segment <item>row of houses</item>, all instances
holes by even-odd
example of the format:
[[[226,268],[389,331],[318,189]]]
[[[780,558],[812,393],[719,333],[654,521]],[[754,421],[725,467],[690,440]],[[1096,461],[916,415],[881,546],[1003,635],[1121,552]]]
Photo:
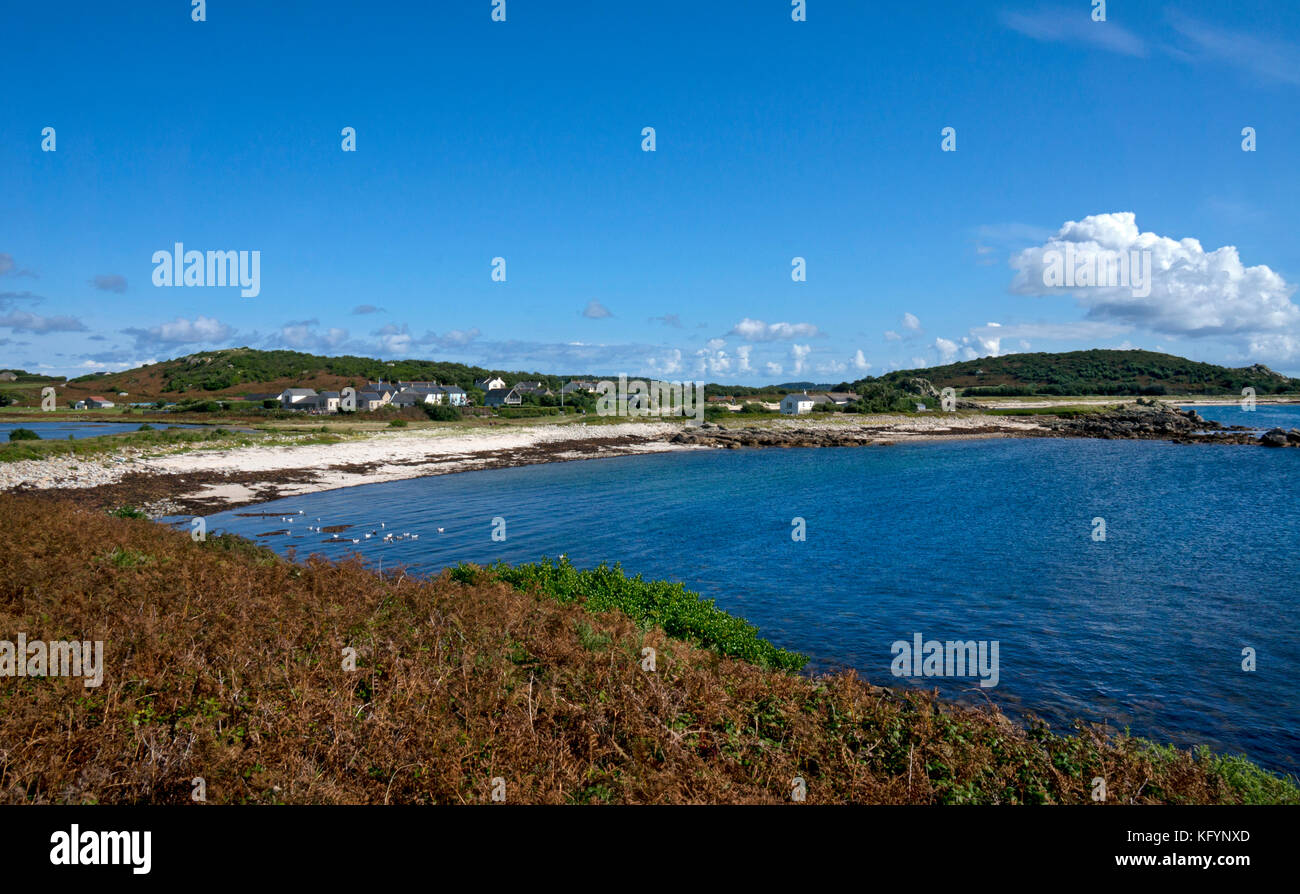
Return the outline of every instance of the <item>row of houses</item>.
[[[486,390],[484,405],[490,407],[516,407],[522,405],[526,396],[531,395],[538,397],[554,397],[556,393],[541,382],[521,381],[508,389],[500,379],[490,381],[496,386]],[[562,398],[577,393],[596,393],[598,382],[587,380],[574,380],[561,387],[559,394]]]
[[[408,382],[386,383],[369,383],[356,393],[356,410],[362,412],[375,411],[387,406],[404,407],[444,405],[459,407],[468,405],[468,394],[458,386],[444,386],[434,382]],[[329,414],[340,412],[342,405],[342,394],[337,391],[317,391],[310,388],[286,388],[277,396],[282,408],[286,409]],[[257,395],[250,395],[249,399],[257,399]]]

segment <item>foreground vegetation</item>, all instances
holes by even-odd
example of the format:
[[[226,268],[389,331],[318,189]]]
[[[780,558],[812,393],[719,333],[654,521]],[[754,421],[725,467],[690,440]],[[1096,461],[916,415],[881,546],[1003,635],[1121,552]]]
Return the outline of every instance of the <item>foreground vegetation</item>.
[[[87,689],[79,678],[0,677],[0,800],[11,802],[190,802],[194,778],[203,778],[209,803],[485,803],[499,778],[509,803],[786,803],[799,776],[811,803],[1090,803],[1093,777],[1105,778],[1109,803],[1300,802],[1296,787],[1240,759],[1176,750],[1090,727],[1062,737],[1040,726],[1023,729],[995,712],[948,705],[924,694],[872,688],[850,674],[814,679],[726,656],[726,623],[692,633],[701,645],[669,637],[649,618],[691,612],[677,587],[624,581],[616,571],[578,572],[554,563],[516,570],[463,568],[430,581],[316,558],[297,564],[229,535],[193,543],[188,532],[33,497],[0,495],[0,524],[10,534],[0,572],[0,623],[9,638],[102,640],[106,646],[103,686]],[[601,611],[611,599],[647,606],[639,621],[620,610]],[[643,669],[647,647],[655,650],[655,670]],[[356,649],[355,671],[344,668],[348,649]]]

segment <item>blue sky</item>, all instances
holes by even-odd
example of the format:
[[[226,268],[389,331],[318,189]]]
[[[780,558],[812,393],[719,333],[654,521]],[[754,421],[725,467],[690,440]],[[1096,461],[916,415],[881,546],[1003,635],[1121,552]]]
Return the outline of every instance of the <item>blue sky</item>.
[[[506,22],[492,22],[492,3],[208,2],[205,22],[192,21],[189,0],[169,2],[34,4],[5,12],[0,160],[0,365],[77,375],[233,345],[462,361],[502,369],[645,375],[751,384],[809,379],[826,383],[991,353],[1133,346],[1234,365],[1259,362],[1300,374],[1299,278],[1300,4],[1112,1],[1098,23],[1090,0],[873,4],[808,0],[806,22],[792,22],[790,0],[595,3],[506,0]],[[1046,250],[1065,242],[1154,252],[1152,293],[1041,288],[1035,274]],[[155,287],[153,255],[179,241],[188,249],[260,251],[260,293],[244,298],[236,287]],[[955,128],[957,152],[941,151],[942,128]],[[1242,151],[1242,128],[1256,128],[1256,152]],[[806,259],[807,281],[792,281],[792,258]],[[355,127],[357,152],[341,150],[345,126]],[[506,282],[491,279],[493,257],[506,259]],[[656,128],[656,152],[641,150],[645,126]],[[41,151],[44,127],[55,127],[55,152]]]

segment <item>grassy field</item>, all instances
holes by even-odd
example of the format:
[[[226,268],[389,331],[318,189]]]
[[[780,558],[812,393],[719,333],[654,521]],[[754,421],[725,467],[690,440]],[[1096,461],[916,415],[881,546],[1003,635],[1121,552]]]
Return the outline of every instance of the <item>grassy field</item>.
[[[315,558],[294,564],[236,537],[200,541],[148,521],[76,509],[56,500],[0,494],[0,525],[9,535],[0,569],[0,636],[104,641],[103,686],[87,689],[80,678],[0,677],[0,800],[8,802],[188,803],[194,777],[203,778],[210,803],[486,803],[498,778],[510,803],[777,803],[790,801],[796,777],[805,781],[808,803],[1090,803],[1094,776],[1105,778],[1109,803],[1300,803],[1300,790],[1241,759],[1181,751],[1091,727],[1060,736],[1041,726],[1021,728],[995,712],[950,705],[924,694],[875,688],[849,675],[812,679],[789,670],[802,660],[763,642],[753,629],[673,585],[627,579],[615,569],[583,573],[561,564],[488,569],[460,568],[431,580]],[[654,670],[646,667],[646,648],[655,650]]]
[[[261,445],[293,445],[338,443],[344,438],[337,433],[323,432],[319,430],[277,434],[263,432],[237,431],[218,427],[209,429],[157,429],[101,435],[78,439],[13,440],[0,443],[0,463],[51,458],[61,456],[90,457],[113,453],[126,448],[172,452],[199,449],[223,449],[233,447]]]

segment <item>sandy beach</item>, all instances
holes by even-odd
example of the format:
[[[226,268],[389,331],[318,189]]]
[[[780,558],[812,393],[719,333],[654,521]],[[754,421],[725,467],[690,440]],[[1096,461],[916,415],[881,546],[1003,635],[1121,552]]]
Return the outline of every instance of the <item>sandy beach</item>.
[[[61,456],[0,465],[0,490],[56,490],[63,496],[100,506],[134,505],[154,516],[228,509],[287,496],[365,484],[482,469],[638,454],[715,448],[673,443],[672,439],[687,429],[683,422],[629,422],[613,424],[538,424],[501,430],[397,431],[353,437],[339,443],[292,446],[249,446],[226,449],[167,451],[128,448],[93,458]],[[1032,436],[1044,429],[1031,418],[976,416],[878,416],[762,420],[757,425],[768,431],[814,437],[830,435],[864,447],[910,441]],[[737,427],[734,423],[720,427],[706,425],[706,430],[726,431]]]

